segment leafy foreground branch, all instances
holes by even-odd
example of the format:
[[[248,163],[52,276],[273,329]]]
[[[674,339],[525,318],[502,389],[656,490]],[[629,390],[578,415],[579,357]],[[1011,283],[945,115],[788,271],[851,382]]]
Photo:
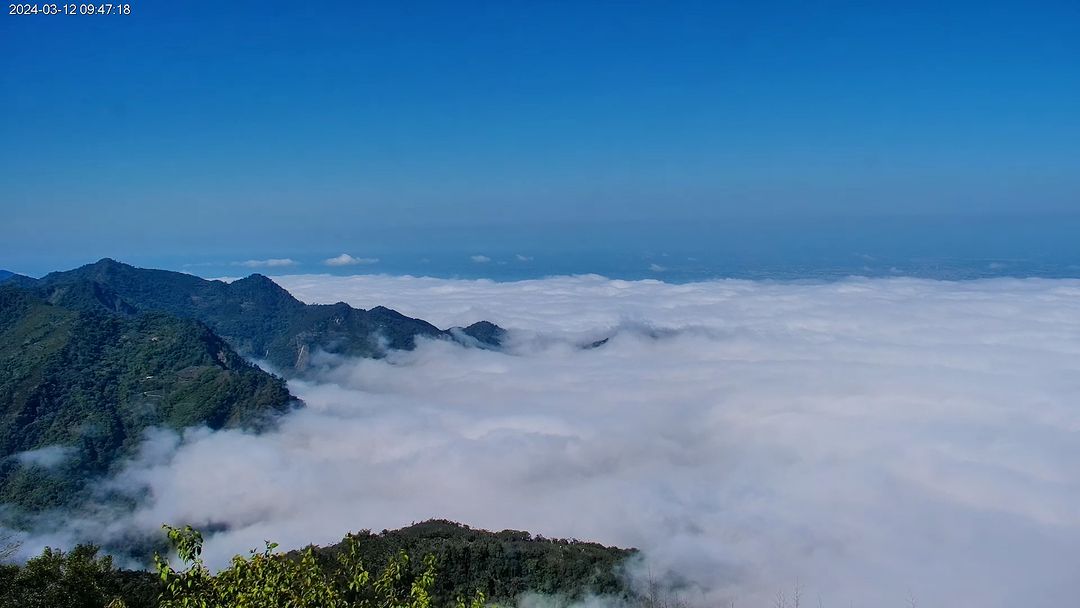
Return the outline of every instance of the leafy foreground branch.
[[[312,546],[300,553],[276,553],[277,544],[268,542],[262,552],[253,551],[247,556],[234,556],[229,567],[213,575],[202,560],[203,535],[190,527],[176,528],[165,526],[169,541],[183,567],[176,569],[168,559],[155,555],[155,574],[114,569],[112,557],[99,555],[98,547],[83,544],[68,552],[48,548],[22,566],[11,564],[0,566],[0,608],[428,608],[435,606],[431,592],[436,580],[437,561],[433,554],[423,558],[421,568],[410,568],[410,556],[403,550],[393,556],[376,576],[364,568],[358,536],[348,535],[333,558],[319,554]],[[457,597],[456,608],[483,608],[487,598],[479,589],[471,598]]]
[[[570,539],[549,539],[514,530],[491,532],[444,520],[426,520],[398,530],[361,531],[333,545],[280,554],[273,545],[234,560],[229,567],[213,576],[201,561],[202,539],[195,530],[166,528],[175,562],[155,561],[156,572],[115,568],[113,560],[89,544],[65,552],[49,548],[23,565],[0,565],[0,608],[103,608],[108,605],[141,608],[168,606],[330,607],[409,608],[422,605],[437,608],[478,608],[480,591],[488,604],[510,605],[526,593],[557,597],[568,603],[595,596],[626,599],[634,597],[623,569],[636,551]],[[363,570],[383,566],[384,570]]]
[[[417,576],[410,573],[408,553],[401,551],[391,558],[381,573],[374,577],[363,566],[358,541],[354,535],[347,536],[343,549],[336,557],[336,567],[328,567],[311,546],[296,556],[275,553],[276,543],[267,542],[263,552],[252,551],[249,557],[235,556],[229,567],[213,576],[201,559],[202,535],[191,527],[177,528],[164,526],[178,557],[187,566],[182,570],[175,570],[168,561],[159,556],[155,558],[156,569],[165,589],[161,597],[160,608],[214,608],[221,607],[254,608],[273,607],[318,608],[429,608],[432,604],[431,591],[436,579],[436,559],[430,554],[424,558],[422,571]],[[468,608],[481,608],[485,602],[484,594],[478,591],[468,603]],[[466,599],[458,597],[457,608],[466,608]],[[113,602],[109,608],[121,608],[123,602]]]

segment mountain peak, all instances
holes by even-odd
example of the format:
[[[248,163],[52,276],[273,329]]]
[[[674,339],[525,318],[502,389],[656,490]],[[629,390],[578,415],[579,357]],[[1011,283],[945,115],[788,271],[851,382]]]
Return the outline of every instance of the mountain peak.
[[[105,257],[91,265],[98,268],[134,268],[127,264],[123,263],[111,258]]]
[[[111,258],[106,257],[101,259],[94,263],[85,265],[72,271],[67,271],[67,273],[50,273],[49,276],[67,274],[80,275],[86,278],[96,278],[127,274],[138,269],[135,267]]]
[[[270,278],[262,274],[257,273],[253,273],[244,278],[234,281],[230,284],[230,288],[235,291],[249,293],[247,294],[257,293],[264,296],[271,295],[275,297],[292,301],[296,299],[286,290]]]
[[[233,284],[264,285],[272,285],[280,288],[272,278],[260,273],[252,273],[245,277],[233,281]]]
[[[506,330],[495,324],[488,321],[478,321],[461,330],[467,335],[475,339],[483,345],[496,348],[501,346],[506,334]]]

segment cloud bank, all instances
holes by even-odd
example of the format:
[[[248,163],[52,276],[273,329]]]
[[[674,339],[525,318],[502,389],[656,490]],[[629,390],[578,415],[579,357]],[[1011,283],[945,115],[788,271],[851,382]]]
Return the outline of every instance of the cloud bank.
[[[1080,527],[1080,280],[1018,280],[943,282],[905,279],[852,280],[820,285],[730,281],[675,285],[653,280],[632,282],[586,276],[506,283],[381,276],[350,277],[292,276],[279,281],[304,301],[391,307],[446,327],[487,319],[514,330],[509,355],[432,341],[382,360],[337,361],[315,381],[290,383],[309,406],[286,417],[279,431],[258,437],[234,431],[157,435],[116,483],[150,489],[150,498],[135,514],[112,525],[155,529],[164,521],[231,527],[209,538],[207,554],[218,563],[271,537],[290,547],[337,541],[346,530],[392,528],[431,517],[445,517],[492,529],[510,528],[642,548],[653,577],[676,573],[686,583],[679,597],[693,605],[771,605],[777,589],[800,579],[806,595],[828,606],[903,605],[910,593],[921,605],[1058,606],[1073,602]],[[575,344],[605,338],[598,349],[579,349]]]

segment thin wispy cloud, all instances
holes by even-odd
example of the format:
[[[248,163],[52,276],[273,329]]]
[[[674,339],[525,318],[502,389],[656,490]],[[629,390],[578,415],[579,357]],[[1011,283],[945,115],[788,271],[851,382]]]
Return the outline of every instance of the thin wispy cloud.
[[[328,266],[337,267],[357,265],[369,265],[377,263],[380,259],[371,257],[365,258],[360,258],[354,257],[346,253],[342,253],[341,255],[324,260],[323,264]]]
[[[522,254],[516,254],[515,259],[521,262],[526,262],[533,261],[535,257],[531,256],[527,256]]]
[[[470,257],[472,262],[477,263],[487,263],[491,261],[490,257],[483,255],[474,255]]]
[[[70,447],[55,445],[45,447],[27,451],[19,452],[11,457],[24,465],[27,464],[47,468],[53,468],[65,462],[74,450]]]
[[[270,259],[253,259],[232,263],[235,265],[250,268],[277,268],[298,266],[299,262],[289,258],[272,258]]]

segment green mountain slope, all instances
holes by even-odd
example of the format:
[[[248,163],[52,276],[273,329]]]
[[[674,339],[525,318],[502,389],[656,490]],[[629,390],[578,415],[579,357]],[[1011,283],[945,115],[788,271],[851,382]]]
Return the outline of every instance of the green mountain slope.
[[[31,286],[32,291],[37,295],[51,304],[64,307],[78,311],[90,311],[104,313],[114,313],[124,315],[134,315],[138,313],[137,309],[129,304],[108,288],[101,284],[90,281],[77,281],[58,285],[48,288]]]
[[[286,374],[302,372],[309,366],[311,354],[319,350],[348,356],[379,357],[388,349],[412,349],[418,337],[458,340],[473,346],[498,347],[504,331],[491,323],[481,322],[466,328],[441,329],[425,321],[408,317],[388,308],[356,309],[344,303],[329,305],[309,305],[299,301],[267,277],[257,274],[230,283],[208,280],[182,273],[138,268],[106,258],[98,262],[69,271],[52,273],[35,282],[37,289],[48,295],[67,285],[89,282],[103,287],[129,305],[141,311],[160,311],[205,323],[244,356],[267,361]]]
[[[72,285],[53,299],[83,302],[87,299],[104,302],[101,310],[75,309],[46,302],[27,290],[7,285],[0,286],[0,501],[33,510],[68,504],[81,497],[87,481],[110,470],[123,456],[133,452],[147,428],[158,425],[178,429],[193,425],[257,427],[267,422],[271,414],[287,410],[294,401],[282,380],[253,366],[202,323],[160,313],[122,314],[104,311],[109,303],[127,311],[110,293],[85,285]]]

